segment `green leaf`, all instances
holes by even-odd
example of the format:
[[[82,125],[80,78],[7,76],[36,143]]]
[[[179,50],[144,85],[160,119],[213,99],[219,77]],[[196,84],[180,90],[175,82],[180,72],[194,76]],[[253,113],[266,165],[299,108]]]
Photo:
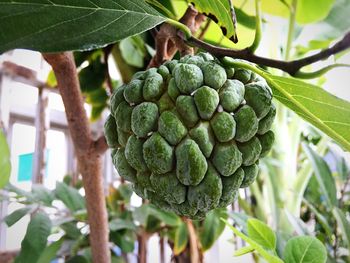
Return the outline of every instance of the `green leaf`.
[[[77,239],[81,238],[81,232],[77,226],[77,223],[75,222],[65,222],[60,225],[61,229],[65,232],[66,237],[67,237],[73,240],[77,240]]]
[[[106,64],[101,62],[101,56],[97,56],[94,60],[90,61],[89,65],[81,70],[79,73],[79,79],[81,91],[84,93],[90,94],[91,93],[103,88],[102,86],[106,78],[107,66]]]
[[[114,231],[110,233],[110,237],[112,242],[119,246],[122,251],[126,253],[129,253],[134,251],[134,246],[136,239],[135,235],[130,230],[126,230],[126,232]]]
[[[98,120],[101,116],[103,112],[103,111],[107,106],[107,104],[100,106],[93,106],[91,110],[91,112],[90,121],[94,122]]]
[[[266,259],[267,262],[272,263],[283,263],[283,261],[279,258],[276,256],[272,254],[270,254],[270,251],[265,250],[262,246],[249,237],[245,235],[238,230],[234,227],[227,221],[223,219],[221,219],[234,233],[245,241],[265,259]]]
[[[57,254],[57,253],[61,247],[64,240],[62,239],[60,239],[52,243],[44,249],[44,250],[40,256],[39,261],[38,259],[37,263],[49,263],[54,259],[56,258]]]
[[[298,1],[296,13],[296,21],[301,24],[305,24],[312,23],[319,21],[326,18],[332,7],[334,0],[305,0],[303,1]],[[293,1],[289,0],[284,1],[278,0],[262,0],[262,10],[268,13],[275,15],[284,17],[288,17],[290,13],[288,6],[284,2],[289,4]]]
[[[123,58],[129,65],[134,66],[139,68],[143,68],[144,66],[144,59],[146,54],[146,50],[143,39],[142,40],[141,36],[137,35],[137,36],[130,37],[122,40],[119,44],[120,51]]]
[[[237,18],[237,22],[250,29],[251,29],[255,30],[256,24],[256,20],[255,16],[251,16],[246,13],[241,9],[237,8],[235,8],[236,18]]]
[[[321,242],[317,239],[313,237],[309,236],[301,236],[295,237],[290,239],[287,243],[284,253],[284,258],[286,263],[311,263],[309,262],[325,263],[327,259],[327,253],[326,249]]]
[[[174,247],[173,251],[174,255],[178,255],[186,248],[188,241],[188,234],[187,225],[183,222],[176,228],[175,233],[174,243]]]
[[[2,32],[8,32],[0,35],[0,53],[15,48],[22,48],[46,52],[55,52],[71,50],[88,50],[102,47],[130,36],[138,34],[156,26],[165,20],[159,13],[149,6],[142,0],[88,0],[90,1],[80,0],[50,1],[46,0],[31,0],[14,2],[10,0],[4,0],[0,2],[0,22]]]
[[[199,234],[199,238],[202,248],[203,251],[210,249],[215,242],[219,237],[223,231],[225,227],[225,226],[224,222],[220,220],[222,218],[226,219],[228,216],[226,212],[226,209],[217,209],[210,211],[207,215],[203,223],[203,227],[200,230]]]
[[[320,225],[324,228],[327,235],[332,236],[333,232],[329,223],[323,214],[318,211],[312,204],[305,199],[303,201],[315,215]]]
[[[347,150],[350,151],[350,134],[349,130],[350,126],[350,103],[331,94],[317,86],[305,82],[294,78],[274,76],[249,64],[234,60],[230,58],[224,58],[224,63],[239,67],[250,69],[265,78],[272,88],[275,98],[277,99],[304,119],[325,133],[336,141]]]
[[[239,227],[243,230],[241,231],[246,234],[247,232],[247,222],[249,218],[252,218],[243,212],[242,213],[234,212],[233,211],[228,213],[228,216],[233,219],[236,225],[241,226]]]
[[[47,243],[47,239],[51,231],[51,222],[47,215],[41,212],[37,212],[34,216],[29,223],[25,236],[21,243],[21,249],[19,255],[15,258],[15,263],[20,263],[24,262],[29,263],[36,263],[41,255],[45,248]]]
[[[1,189],[9,182],[11,170],[10,155],[10,153],[9,148],[7,143],[6,138],[3,133],[1,129],[0,131],[0,189]]]
[[[236,42],[236,33],[234,27],[232,18],[229,4],[227,0],[210,0],[212,1],[204,0],[187,0],[188,3],[193,3],[198,11],[207,15],[215,22],[221,27],[223,34],[234,42]]]
[[[136,208],[133,215],[136,220],[140,222],[141,225],[146,226],[147,222],[149,216],[153,216],[158,219],[160,220],[167,225],[172,226],[177,226],[181,224],[181,219],[175,214],[171,212],[167,212],[159,209],[152,205],[148,204],[145,204],[141,206],[137,208]]]
[[[57,81],[53,70],[51,70],[48,75],[46,81],[46,83],[48,86],[53,88],[57,86]]]
[[[41,185],[35,184],[32,187],[32,193],[34,198],[38,201],[50,207],[54,199],[54,195],[53,192]]]
[[[111,263],[126,263],[126,262],[123,257],[119,257],[118,255],[118,257],[113,255],[112,254]]]
[[[332,211],[333,214],[341,231],[340,232],[343,238],[343,240],[347,247],[349,252],[350,252],[350,224],[346,217],[346,216],[342,210],[337,207],[334,207]],[[350,255],[348,255],[348,258],[350,258]]]
[[[305,152],[312,165],[318,183],[323,196],[325,197],[330,209],[334,206],[335,206],[337,202],[335,182],[331,172],[326,162],[313,150],[305,143],[302,144],[302,145]]]
[[[66,183],[57,182],[56,187],[55,193],[56,197],[64,203],[67,207],[69,209],[72,211],[76,211],[81,210],[85,208],[85,200],[76,189],[65,184]]]
[[[136,229],[136,225],[131,221],[119,218],[116,218],[109,222],[109,229],[112,231],[116,231],[120,230],[125,229],[135,230]]]
[[[26,206],[28,207],[21,208],[15,211],[8,215],[4,218],[4,222],[6,223],[8,227],[10,227],[16,223],[22,218],[29,213],[33,212],[37,207],[38,206]]]
[[[244,247],[243,247],[239,249],[234,252],[234,256],[240,256],[253,252],[255,249],[251,246],[246,246]]]
[[[70,259],[65,262],[67,263],[89,263],[88,259],[84,256],[80,255],[77,255],[70,258]]]
[[[268,249],[275,250],[276,246],[276,236],[272,229],[266,225],[266,224],[259,220],[252,218],[247,220],[247,226],[248,236],[251,238],[256,242],[262,246]]]
[[[10,184],[6,185],[5,190],[9,191],[7,192],[12,192],[16,194],[17,195],[16,198],[21,198],[23,197],[27,199],[27,201],[31,202],[35,202],[36,201],[32,193],[30,192],[25,191],[9,183]]]

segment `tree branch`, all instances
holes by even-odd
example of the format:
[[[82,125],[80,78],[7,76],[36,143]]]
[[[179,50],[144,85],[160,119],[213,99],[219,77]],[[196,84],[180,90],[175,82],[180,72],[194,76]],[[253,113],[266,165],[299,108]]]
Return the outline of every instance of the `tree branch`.
[[[94,147],[95,151],[99,154],[102,154],[107,151],[108,147],[106,140],[104,135],[100,135],[102,136],[98,138],[94,143]]]
[[[174,26],[167,23],[164,23],[160,28],[159,32],[155,35],[156,49],[156,54],[149,63],[148,68],[153,67],[157,67],[161,65],[164,61],[169,60],[173,57],[178,49],[182,55],[189,54],[193,53],[193,49],[187,46],[184,42],[182,38],[177,35],[177,30]],[[191,6],[189,6],[182,18],[181,17],[180,22],[188,27],[191,31],[193,33],[197,31],[202,23],[206,18],[204,15],[198,13],[198,11]]]
[[[326,59],[332,55],[336,54],[350,48],[350,31],[338,42],[333,46],[329,48],[325,49],[314,55],[300,59],[292,61],[285,61],[272,59],[259,56],[252,53],[248,48],[240,50],[231,49],[227,48],[217,47],[193,37],[186,40],[182,32],[179,30],[178,34],[185,42],[193,46],[195,46],[205,50],[212,54],[220,57],[225,56],[246,60],[257,64],[279,69],[288,73],[293,76],[301,70],[304,66],[312,64],[318,61]]]
[[[104,194],[102,171],[102,162],[101,155],[103,148],[103,138],[94,143],[92,137],[89,122],[84,107],[84,103],[80,88],[76,67],[73,55],[70,51],[65,53],[43,54],[47,62],[52,66],[57,80],[58,86],[64,105],[70,132],[75,149],[78,161],[79,169],[82,175],[85,192],[85,196],[88,215],[88,220],[90,227],[90,243],[92,251],[93,262],[97,263],[110,263],[110,258],[108,228],[108,219]]]

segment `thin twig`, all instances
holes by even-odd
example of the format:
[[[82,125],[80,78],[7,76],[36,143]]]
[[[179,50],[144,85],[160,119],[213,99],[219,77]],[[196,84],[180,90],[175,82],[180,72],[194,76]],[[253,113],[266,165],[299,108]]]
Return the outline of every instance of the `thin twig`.
[[[326,59],[332,55],[336,54],[350,48],[350,32],[346,33],[344,37],[341,40],[331,47],[323,50],[315,54],[301,59],[290,61],[285,61],[272,59],[259,56],[254,54],[248,49],[237,50],[233,49],[218,47],[205,42],[193,37],[186,40],[183,35],[179,30],[178,35],[183,37],[183,40],[189,44],[198,47],[207,51],[214,55],[220,57],[227,56],[240,59],[243,59],[257,64],[279,69],[288,73],[292,76],[299,72],[300,69],[307,65]]]
[[[234,34],[231,39],[234,43],[237,43],[238,42],[237,27],[237,19],[235,11],[233,4],[233,0],[228,0],[229,5],[230,7],[230,11],[233,24],[234,32]]]

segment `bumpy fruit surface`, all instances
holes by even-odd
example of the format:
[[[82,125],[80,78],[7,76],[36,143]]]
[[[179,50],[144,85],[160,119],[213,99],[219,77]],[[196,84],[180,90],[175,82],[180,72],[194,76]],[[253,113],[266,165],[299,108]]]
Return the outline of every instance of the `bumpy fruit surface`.
[[[193,219],[202,219],[209,210],[219,207],[226,207],[235,200],[239,188],[246,187],[253,183],[259,172],[258,163],[260,158],[266,156],[271,149],[274,141],[274,133],[270,130],[277,111],[272,103],[272,93],[266,82],[259,76],[245,69],[226,68],[216,59],[206,52],[193,56],[186,56],[180,59],[167,62],[158,68],[153,68],[135,74],[131,82],[116,89],[111,98],[111,113],[105,124],[105,133],[107,142],[112,151],[113,162],[120,176],[133,184],[134,190],[139,196],[148,200],[159,207]]]

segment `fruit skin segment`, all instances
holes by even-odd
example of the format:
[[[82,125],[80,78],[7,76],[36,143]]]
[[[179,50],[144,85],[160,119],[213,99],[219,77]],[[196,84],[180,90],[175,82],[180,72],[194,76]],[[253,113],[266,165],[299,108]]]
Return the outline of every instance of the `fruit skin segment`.
[[[218,207],[226,207],[234,201],[240,188],[247,187],[254,182],[259,172],[258,161],[270,152],[274,141],[274,135],[271,129],[276,113],[276,109],[272,102],[271,90],[263,79],[247,70],[236,68],[225,68],[218,60],[208,53],[200,53],[194,56],[187,55],[179,60],[168,61],[159,67],[136,73],[130,83],[123,85],[115,90],[111,97],[111,113],[104,126],[107,144],[112,150],[112,160],[120,176],[132,184],[136,193],[160,208],[193,219],[203,219],[207,212]]]

